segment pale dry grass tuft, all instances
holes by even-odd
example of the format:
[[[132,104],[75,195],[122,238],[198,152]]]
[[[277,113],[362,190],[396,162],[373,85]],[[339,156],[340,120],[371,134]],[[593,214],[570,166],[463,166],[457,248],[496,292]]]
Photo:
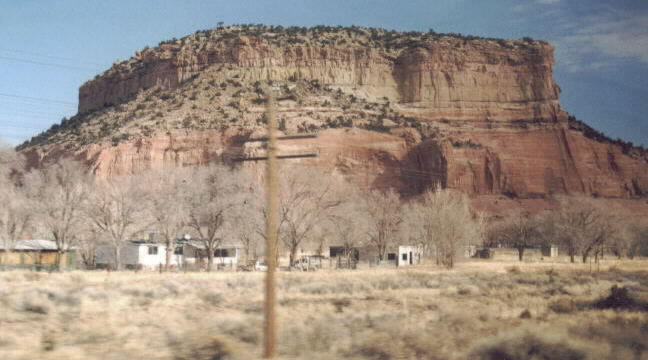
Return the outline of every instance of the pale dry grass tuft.
[[[639,307],[599,309],[594,305],[610,297],[614,286],[637,304],[644,304],[648,290],[647,261],[615,262],[612,271],[606,263],[599,273],[579,264],[498,263],[475,261],[461,264],[453,271],[430,267],[412,268],[408,270],[370,270],[279,274],[279,351],[281,359],[451,359],[482,358],[539,359],[543,358],[596,359],[600,358],[637,359],[648,356],[648,314]],[[29,273],[25,272],[0,272],[0,358],[4,360],[31,359],[259,359],[262,340],[263,273],[203,273],[171,274],[116,272]],[[518,270],[506,271],[514,265]]]

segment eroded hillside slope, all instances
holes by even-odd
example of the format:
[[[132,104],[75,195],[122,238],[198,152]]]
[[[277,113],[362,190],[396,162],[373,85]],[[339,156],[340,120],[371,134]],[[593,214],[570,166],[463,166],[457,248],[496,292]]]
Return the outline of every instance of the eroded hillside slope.
[[[291,161],[319,167],[366,187],[394,187],[406,194],[416,194],[437,183],[475,195],[504,195],[510,198],[534,198],[563,193],[583,193],[605,197],[640,197],[648,194],[648,156],[645,150],[610,140],[564,113],[559,104],[559,88],[552,77],[553,47],[548,43],[529,39],[511,41],[429,33],[401,33],[365,28],[292,28],[245,26],[204,31],[142,51],[83,85],[79,93],[79,114],[21,146],[34,164],[66,154],[85,160],[101,176],[128,173],[153,167],[224,162],[264,151],[257,146],[241,142],[248,137],[261,134],[265,125],[263,89],[273,88],[277,95],[277,116],[283,133],[319,132],[317,139],[282,143],[282,151],[316,151],[321,155],[316,159]]]

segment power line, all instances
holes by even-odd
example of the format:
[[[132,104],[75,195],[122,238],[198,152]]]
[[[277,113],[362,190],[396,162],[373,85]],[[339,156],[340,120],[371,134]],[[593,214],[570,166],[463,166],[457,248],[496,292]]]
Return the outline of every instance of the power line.
[[[31,60],[4,56],[0,55],[0,59],[13,61],[17,62],[21,62],[40,65],[46,66],[57,67],[66,69],[71,70],[96,71],[96,68],[90,68],[74,66],[60,64]]]
[[[44,120],[48,120],[53,121],[53,117],[49,116],[42,115],[28,114],[8,114],[0,112],[0,119],[5,117],[9,119],[26,118],[30,119],[34,119],[36,121]],[[1,126],[9,121],[6,120],[0,120],[0,126]]]
[[[74,111],[76,114],[76,107],[67,105],[51,103],[40,102],[28,100],[12,99],[8,99],[0,97],[0,108],[7,109],[11,109],[20,111],[25,110],[41,110],[49,113],[68,112]]]
[[[76,106],[76,104],[74,103],[58,100],[50,99],[35,97],[26,96],[11,94],[4,93],[0,93],[0,96],[8,97],[13,98],[29,100],[38,101],[68,105]]]
[[[10,128],[24,130],[34,130],[39,131],[37,130],[42,130],[42,128],[32,127],[23,126],[19,125],[6,124],[2,124],[1,126],[0,124],[0,128]]]
[[[368,167],[365,165],[366,174],[344,174],[343,177],[353,177],[382,175],[390,177],[401,178],[407,178],[429,180],[439,176],[443,175],[443,171],[432,170],[426,171],[410,167],[398,166],[391,166],[382,164],[381,168],[394,170],[399,172],[397,172],[386,174],[385,173],[381,174],[376,171],[368,171]],[[267,160],[266,156],[243,157],[241,152],[224,151],[220,154],[231,157],[235,161],[240,161],[244,159],[248,161],[258,161]],[[311,153],[296,156],[284,155],[280,158],[288,159],[305,158],[318,158],[317,154]],[[293,162],[290,166],[312,166],[307,164]],[[372,168],[374,168],[373,163],[372,164]]]
[[[11,108],[0,108],[0,113],[9,116],[36,116],[54,117],[58,113],[62,113],[66,110],[54,111],[41,111],[37,108],[17,108],[19,109]]]
[[[6,49],[0,49],[0,52],[7,52],[11,53],[22,54],[32,56],[48,58],[60,60],[66,60],[97,66],[103,66],[102,64],[93,62],[83,61],[79,61],[78,59],[74,58],[70,58],[58,56],[49,55],[37,53],[29,51],[16,50]]]

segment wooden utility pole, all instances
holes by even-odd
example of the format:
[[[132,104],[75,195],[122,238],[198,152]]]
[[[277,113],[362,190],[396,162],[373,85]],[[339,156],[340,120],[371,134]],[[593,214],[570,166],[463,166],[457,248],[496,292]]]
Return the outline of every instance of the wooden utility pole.
[[[274,100],[272,95],[269,90],[267,97],[266,112],[268,135],[267,141],[268,145],[267,149],[268,151],[266,171],[267,182],[266,191],[266,202],[268,209],[268,215],[266,221],[266,255],[267,269],[265,282],[264,327],[264,345],[263,358],[273,358],[276,353],[276,295],[275,274],[277,263],[276,253],[278,217],[279,210],[278,205],[278,171],[276,129],[276,123],[274,115]]]
[[[277,332],[276,309],[276,280],[277,258],[277,239],[279,216],[279,199],[278,166],[280,159],[306,158],[318,157],[318,153],[286,154],[281,155],[277,154],[277,140],[294,140],[316,138],[317,134],[304,134],[276,137],[276,122],[274,111],[274,97],[268,88],[266,96],[267,137],[246,139],[245,142],[267,142],[267,156],[245,157],[236,158],[235,161],[252,161],[267,160],[266,173],[266,200],[267,212],[265,234],[266,232],[266,257],[267,269],[265,281],[264,326],[264,339],[263,358],[273,358],[276,354]]]

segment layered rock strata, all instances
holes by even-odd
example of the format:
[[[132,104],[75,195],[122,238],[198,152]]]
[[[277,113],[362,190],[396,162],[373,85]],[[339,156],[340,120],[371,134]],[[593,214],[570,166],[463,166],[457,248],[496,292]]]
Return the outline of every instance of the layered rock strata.
[[[219,93],[210,96],[203,107],[220,110],[228,124],[216,129],[196,129],[190,120],[186,129],[152,129],[149,134],[115,144],[103,142],[74,147],[65,142],[24,149],[34,163],[69,153],[89,163],[101,177],[123,174],[156,167],[194,165],[215,162],[231,163],[233,158],[258,152],[241,141],[263,128],[261,118],[263,107],[255,103],[255,98],[237,94],[260,83],[294,89],[305,83],[311,87],[296,96],[278,102],[277,117],[287,122],[285,131],[303,131],[308,124],[320,132],[317,139],[281,143],[284,151],[318,151],[318,159],[292,161],[298,164],[314,166],[368,188],[395,188],[407,195],[414,195],[438,184],[474,195],[532,199],[567,193],[581,193],[603,197],[626,198],[647,196],[648,192],[648,157],[645,153],[629,151],[618,144],[594,139],[571,127],[567,115],[559,105],[559,88],[552,77],[553,46],[543,41],[501,41],[440,36],[396,48],[378,47],[351,42],[345,45],[309,41],[286,45],[272,41],[273,36],[216,36],[219,30],[206,37],[197,35],[152,49],[144,50],[128,61],[116,64],[107,72],[82,86],[79,95],[79,112],[91,115],[136,102],[143,92],[162,89],[181,93],[209,87],[202,74],[212,73],[237,85],[237,93],[227,93],[220,103],[241,110],[235,118],[212,102]],[[180,105],[154,116],[164,119],[195,111],[196,105]],[[314,88],[333,89],[331,93],[315,92]],[[332,126],[330,120],[338,117],[343,124]],[[345,96],[351,97],[351,102],[335,103]]]

